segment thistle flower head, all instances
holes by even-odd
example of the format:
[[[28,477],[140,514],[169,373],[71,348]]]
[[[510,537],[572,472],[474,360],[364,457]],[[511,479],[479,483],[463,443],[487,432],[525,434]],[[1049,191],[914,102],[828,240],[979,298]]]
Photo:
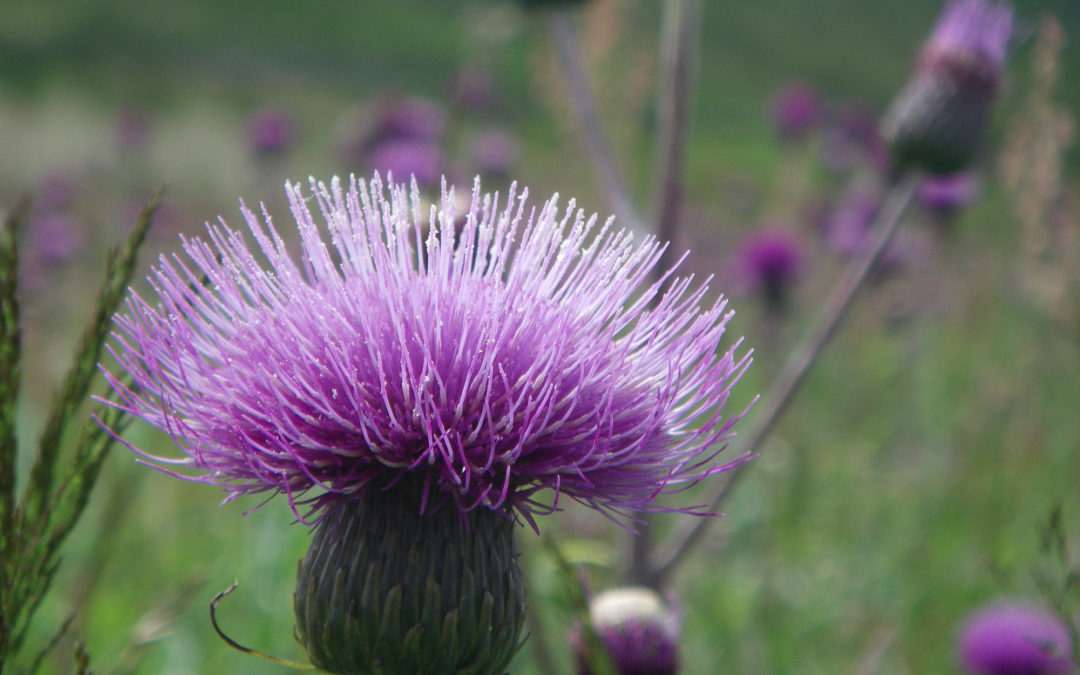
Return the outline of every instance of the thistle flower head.
[[[950,0],[943,9],[932,33],[924,45],[919,58],[919,71],[925,71],[940,68],[962,69],[969,77],[984,76],[987,86],[996,86],[1006,54],[1006,49],[1011,35],[1013,18],[1012,9],[1005,3],[991,3],[986,0]]]
[[[1068,631],[1059,619],[1044,610],[1025,604],[1012,602],[991,605],[978,611],[967,620],[961,635],[959,645],[959,659],[963,668],[968,672],[983,675],[1011,675],[1015,674],[1046,675],[1071,672],[1071,649]]]
[[[295,125],[293,117],[283,110],[271,107],[257,109],[248,120],[248,136],[250,148],[254,154],[263,156],[279,154],[285,152],[293,142],[295,134]]]
[[[754,289],[761,289],[764,293],[767,304],[772,309],[781,309],[784,305],[791,285],[798,276],[804,257],[803,247],[797,236],[785,227],[772,225],[767,225],[750,233],[743,241],[739,249],[737,262],[741,275],[748,286]]]
[[[969,206],[976,201],[979,195],[979,180],[972,172],[962,172],[955,174],[940,176],[927,176],[919,185],[917,198],[921,207],[931,214],[940,218],[945,218],[964,208]]]
[[[817,92],[811,85],[800,82],[792,82],[781,87],[774,94],[770,102],[770,114],[774,129],[781,138],[788,140],[796,140],[805,137],[818,125],[822,110],[822,102]]]
[[[246,493],[284,492],[299,517],[320,515],[325,508],[409,478],[420,483],[419,512],[450,503],[461,513],[484,508],[522,517],[529,522],[567,496],[617,518],[631,510],[701,510],[664,508],[653,500],[735,465],[715,461],[738,416],[723,416],[721,407],[749,359],[718,347],[728,318],[723,301],[702,307],[706,289],[686,279],[649,282],[663,246],[651,238],[641,243],[554,197],[537,209],[513,186],[505,199],[481,194],[477,181],[464,221],[457,219],[452,191],[444,187],[441,204],[422,215],[417,188],[383,184],[377,175],[372,182],[311,182],[311,196],[294,184],[286,187],[302,244],[297,261],[271,223],[242,208],[254,245],[222,223],[208,228],[208,240],[184,240],[184,256],[161,259],[149,278],[159,300],[154,304],[133,293],[118,318],[114,356],[135,383],[129,387],[109,376],[128,411],[170,434],[187,456],[180,460],[144,455],[147,461],[175,475],[223,487],[232,498]]]
[[[642,587],[627,587],[614,589],[599,594],[589,603],[589,622],[619,675],[673,675],[678,670],[678,644],[681,622],[678,610],[668,606],[656,591]],[[580,675],[591,675],[591,671],[580,630],[571,631],[570,639],[578,659],[578,671]]]
[[[894,163],[899,166],[912,165],[936,174],[950,173],[964,169],[971,163],[982,139],[987,114],[999,88],[1007,46],[1011,36],[1013,15],[1011,7],[1005,3],[986,0],[950,0],[943,10],[933,32],[921,51],[914,76],[892,105],[882,124],[882,134],[890,143]]]

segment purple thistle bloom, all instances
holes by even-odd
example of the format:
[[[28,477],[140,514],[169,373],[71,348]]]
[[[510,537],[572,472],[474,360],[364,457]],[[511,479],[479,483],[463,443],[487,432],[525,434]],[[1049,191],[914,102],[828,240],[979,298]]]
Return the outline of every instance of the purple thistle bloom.
[[[375,131],[377,138],[386,138],[434,141],[442,136],[446,123],[446,114],[439,104],[416,96],[402,100],[393,100],[384,103],[379,112]]]
[[[770,109],[773,125],[778,135],[787,140],[796,140],[804,137],[816,127],[820,118],[822,105],[816,90],[808,84],[796,82],[784,85],[773,96]]]
[[[600,642],[606,650],[618,675],[674,675],[678,669],[678,644],[681,622],[679,611],[667,607],[661,597],[652,589],[641,587],[627,587],[606,591],[597,595],[590,603],[589,619]],[[579,628],[571,632],[570,641],[577,657],[579,675],[592,675],[586,648]]]
[[[918,199],[921,206],[933,215],[944,218],[972,204],[979,197],[979,183],[977,177],[970,172],[961,172],[956,174],[944,175],[929,175],[921,183],[918,190]]]
[[[1004,603],[983,608],[970,617],[963,628],[959,643],[959,661],[968,672],[983,675],[1046,675],[1071,672],[1071,648],[1068,630],[1058,618],[1042,609],[1019,603]]]
[[[208,227],[209,240],[184,240],[186,258],[160,259],[150,278],[158,304],[132,293],[117,321],[115,358],[135,383],[130,389],[109,375],[127,411],[170,434],[188,456],[180,460],[142,455],[166,473],[221,487],[233,497],[269,491],[284,493],[300,518],[298,505],[310,506],[309,516],[409,477],[422,483],[421,514],[450,501],[461,514],[484,509],[521,516],[535,527],[533,515],[553,511],[563,495],[617,518],[637,510],[703,513],[700,507],[671,508],[653,501],[747,460],[715,461],[739,416],[721,415],[731,388],[750,361],[732,348],[717,352],[730,313],[722,302],[701,308],[706,286],[692,287],[692,279],[670,279],[667,292],[649,279],[664,247],[652,237],[635,245],[630,234],[584,216],[572,201],[560,212],[556,195],[538,209],[512,186],[504,202],[475,188],[463,227],[455,229],[453,192],[444,189],[441,204],[431,209],[430,224],[420,223],[420,196],[401,185],[384,187],[377,176],[371,183],[311,183],[313,198],[291,184],[286,188],[303,246],[297,265],[266,215],[266,223],[243,207],[255,248],[223,224]],[[309,203],[324,216],[329,241],[314,220]],[[535,495],[550,489],[555,495],[541,503]],[[177,465],[197,471],[193,474],[161,468]]]
[[[738,252],[737,264],[741,276],[752,290],[763,289],[769,306],[773,309],[779,309],[783,307],[790,287],[797,277],[804,258],[802,243],[795,234],[783,227],[769,226],[751,232],[743,241]]]
[[[295,134],[295,124],[291,115],[284,111],[276,108],[263,108],[252,114],[248,121],[248,136],[251,149],[256,155],[275,155],[286,151],[293,142]]]
[[[939,174],[957,172],[969,166],[981,142],[989,110],[1000,86],[1004,59],[1012,31],[1013,13],[1008,3],[985,0],[950,0],[945,6],[931,35],[921,50],[914,76],[892,105],[882,124],[883,136],[890,141],[894,164],[901,167],[911,165]]]
[[[919,70],[953,66],[986,69],[985,74],[992,77],[995,83],[1006,56],[1006,49],[1011,36],[1013,16],[1011,8],[1003,2],[992,4],[986,0],[950,0],[945,6],[931,35],[920,53]]]
[[[443,159],[441,149],[432,142],[420,140],[395,140],[384,140],[374,147],[369,158],[369,165],[372,170],[384,175],[388,174],[406,180],[413,177],[421,186],[428,187],[433,186],[439,178]]]

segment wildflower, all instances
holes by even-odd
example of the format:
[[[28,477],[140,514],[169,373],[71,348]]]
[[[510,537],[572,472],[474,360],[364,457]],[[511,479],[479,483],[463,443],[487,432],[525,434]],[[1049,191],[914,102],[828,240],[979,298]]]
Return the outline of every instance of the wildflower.
[[[959,661],[968,672],[984,675],[1010,675],[1015,674],[1046,675],[1071,672],[1071,649],[1068,631],[1060,620],[1042,609],[1019,603],[1004,603],[989,606],[978,611],[967,620],[959,640]]]
[[[267,156],[279,154],[286,151],[292,143],[295,134],[293,118],[287,113],[279,109],[273,108],[262,108],[251,115],[248,124],[248,138],[253,153],[260,156]]]
[[[626,587],[606,591],[597,595],[589,604],[589,620],[596,635],[612,662],[618,675],[674,675],[678,668],[678,641],[681,623],[678,611],[668,607],[658,593],[649,588],[639,587]],[[593,675],[580,628],[571,632],[570,641],[577,658],[579,675]]]
[[[446,113],[439,104],[420,97],[411,97],[400,100],[396,99],[387,99],[381,103],[374,132],[377,140],[383,138],[434,141],[442,136],[446,126]]]
[[[921,183],[918,190],[918,200],[922,208],[932,215],[941,220],[946,219],[960,210],[970,205],[979,197],[979,183],[977,177],[970,172],[961,172],[954,174],[939,176],[935,175],[927,176]]]
[[[1003,64],[1012,28],[1012,9],[1006,4],[980,0],[950,0],[945,6],[929,39],[921,50],[914,76],[892,105],[882,125],[883,134],[890,144],[894,166],[903,167],[911,166],[941,174],[959,171],[969,166],[981,142],[988,112],[1001,84]]]
[[[372,149],[369,160],[370,168],[378,172],[407,178],[411,176],[422,186],[429,187],[437,182],[443,161],[442,153],[439,147],[432,142],[421,140],[404,140],[397,139],[382,141]]]
[[[737,418],[721,414],[730,389],[749,361],[717,348],[729,317],[723,301],[702,309],[705,286],[693,290],[690,279],[646,284],[663,248],[652,238],[640,243],[568,205],[560,216],[557,196],[536,210],[513,185],[504,203],[474,188],[467,216],[456,228],[453,190],[446,190],[425,224],[420,221],[418,189],[382,185],[377,176],[371,183],[312,183],[312,198],[295,185],[286,188],[302,241],[301,263],[295,263],[274,228],[243,208],[257,251],[223,224],[209,227],[209,241],[184,241],[187,260],[162,258],[150,276],[160,305],[132,294],[117,322],[115,357],[134,383],[130,388],[108,376],[129,412],[170,434],[187,456],[179,461],[136,452],[166,472],[223,488],[231,498],[250,493],[284,493],[298,518],[317,524],[313,544],[301,566],[296,596],[297,632],[317,667],[336,672],[411,672],[456,672],[467,667],[499,673],[517,645],[523,607],[512,525],[557,509],[561,498],[575,499],[617,520],[634,511],[703,511],[657,504],[655,500],[746,460],[715,461]],[[308,206],[313,203],[326,221],[327,243]]]
[[[805,137],[818,126],[821,113],[821,101],[816,90],[808,84],[796,82],[781,87],[774,95],[771,101],[771,117],[774,128],[779,136],[786,140],[797,140]]]
[[[798,275],[804,256],[801,242],[791,231],[780,227],[767,226],[750,233],[741,244],[736,262],[741,276],[748,287],[753,290],[762,290],[768,307],[774,311],[783,309],[792,284]]]

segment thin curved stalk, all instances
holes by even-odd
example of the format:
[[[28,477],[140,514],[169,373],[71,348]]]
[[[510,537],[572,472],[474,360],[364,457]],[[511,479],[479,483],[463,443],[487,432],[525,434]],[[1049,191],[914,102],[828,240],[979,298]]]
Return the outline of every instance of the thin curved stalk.
[[[769,390],[756,416],[756,423],[745,436],[740,452],[754,452],[780,419],[809,370],[847,312],[853,300],[883,256],[899,225],[913,202],[918,176],[913,173],[899,177],[890,190],[873,228],[873,245],[863,251],[853,260],[847,272],[833,289],[807,334],[791,353]],[[668,578],[702,537],[714,518],[701,518],[687,531],[677,538],[677,543],[664,548],[672,551],[668,559],[654,570],[649,580],[654,585],[658,585]],[[734,490],[750,464],[743,464],[732,471],[726,483],[711,504],[710,510],[716,512]]]

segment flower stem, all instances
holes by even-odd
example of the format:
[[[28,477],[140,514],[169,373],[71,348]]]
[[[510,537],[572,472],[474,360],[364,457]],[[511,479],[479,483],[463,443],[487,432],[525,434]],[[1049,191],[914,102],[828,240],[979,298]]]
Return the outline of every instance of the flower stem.
[[[699,0],[669,0],[664,5],[661,26],[660,59],[661,66],[657,98],[660,115],[655,158],[653,232],[660,241],[669,243],[653,271],[657,281],[676,263],[674,242],[677,236],[682,204],[686,147],[689,134],[694,91],[693,80],[700,33],[701,4]],[[636,533],[629,534],[627,565],[624,575],[626,584],[649,585],[652,574],[653,537],[648,514],[637,514],[643,524]]]
[[[833,289],[807,334],[791,353],[764,398],[763,409],[756,415],[756,421],[743,442],[743,451],[754,452],[775,426],[811,367],[849,309],[856,294],[863,286],[887,249],[899,225],[913,201],[918,180],[918,175],[907,173],[894,181],[872,230],[873,244],[861,252],[852,262],[847,272]],[[689,552],[701,539],[714,518],[701,518],[672,545],[664,548],[673,551],[667,561],[655,568],[650,578],[652,585],[658,585],[668,578]],[[715,512],[734,490],[748,465],[744,463],[731,472],[727,481],[709,508]]]
[[[550,26],[558,62],[568,91],[568,95],[575,112],[585,148],[596,170],[609,206],[622,227],[640,233],[644,231],[642,220],[629,196],[624,177],[619,169],[609,142],[604,132],[599,113],[581,58],[570,9],[552,12]]]

